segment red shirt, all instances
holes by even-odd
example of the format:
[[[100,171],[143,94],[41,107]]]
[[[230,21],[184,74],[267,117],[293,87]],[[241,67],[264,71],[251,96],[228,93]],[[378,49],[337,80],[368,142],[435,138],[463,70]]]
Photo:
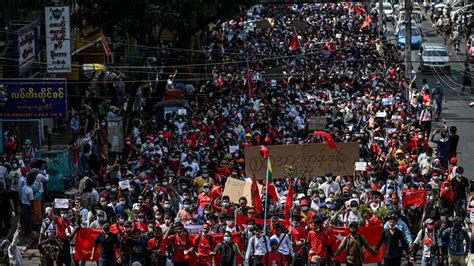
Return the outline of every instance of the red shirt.
[[[267,266],[268,265],[277,266],[281,266],[285,265],[285,256],[281,253],[277,251],[271,251],[266,254],[266,255],[262,257],[262,261],[263,265]]]
[[[198,200],[199,208],[204,209],[205,205],[211,204],[211,198],[208,194],[202,193],[198,195]]]
[[[209,253],[212,251],[212,243],[211,236],[205,236],[201,234],[201,235],[195,237],[194,241],[193,242],[193,246],[195,247],[195,251],[198,255],[197,258],[197,262],[200,264],[204,265],[208,265],[212,263],[212,258]]]
[[[159,251],[159,255],[164,255],[166,250],[166,246],[165,241],[164,241],[161,239],[151,238],[153,239],[148,240],[147,245],[148,248],[154,251]]]
[[[173,251],[174,249],[173,256],[173,261],[178,262],[188,262],[189,260],[189,254],[184,254],[185,250],[189,249],[189,244],[188,242],[189,240],[187,236],[183,234],[184,235],[171,235],[167,237],[167,240],[170,241],[173,246]]]
[[[326,248],[329,244],[329,239],[327,233],[324,231],[316,232],[313,230],[311,230],[308,235],[307,242],[310,243],[311,248],[309,253],[308,254],[309,258],[310,258],[315,255],[321,257],[319,258],[325,259],[327,256],[326,252]]]

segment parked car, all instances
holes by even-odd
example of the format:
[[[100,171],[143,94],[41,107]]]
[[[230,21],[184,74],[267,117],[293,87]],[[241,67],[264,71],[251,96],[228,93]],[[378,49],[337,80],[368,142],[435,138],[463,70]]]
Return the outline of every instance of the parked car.
[[[474,34],[468,38],[466,45],[466,54],[467,58],[470,63],[474,63]]]
[[[411,48],[418,49],[422,44],[422,31],[420,27],[416,26],[412,26],[411,29],[412,36],[411,37]],[[405,25],[400,25],[397,34],[396,33],[397,39],[397,47],[401,49],[405,47],[405,37],[407,33],[405,31]]]
[[[390,20],[394,20],[394,11],[392,6],[393,5],[388,2],[384,2],[383,5],[383,12],[387,20],[392,21]],[[378,2],[377,4],[376,2],[374,10],[378,10],[379,6]]]
[[[474,10],[474,4],[469,4],[457,9],[453,9],[453,10],[450,14],[451,19],[453,20],[459,15],[464,14],[468,14],[473,12]]]
[[[444,45],[435,43],[426,43],[421,45],[420,50],[418,54],[420,57],[419,62],[419,68],[422,72],[431,70],[438,71],[444,71],[449,72],[451,68],[449,61],[449,54],[448,50]]]

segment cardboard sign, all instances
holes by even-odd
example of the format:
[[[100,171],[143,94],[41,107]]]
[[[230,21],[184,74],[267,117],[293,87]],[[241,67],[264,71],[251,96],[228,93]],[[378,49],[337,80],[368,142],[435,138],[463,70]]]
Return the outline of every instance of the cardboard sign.
[[[317,130],[325,130],[327,124],[327,120],[326,117],[318,116],[314,116],[310,117],[310,120],[308,124],[308,130],[312,131]]]
[[[256,27],[260,29],[265,29],[273,27],[275,23],[275,19],[273,18],[266,18],[255,22]]]
[[[358,143],[354,142],[349,143],[337,143],[337,149],[330,149],[327,144],[282,145],[266,146],[268,147],[273,169],[273,179],[279,179],[286,178],[287,175],[284,169],[286,165],[291,165],[295,167],[294,177],[324,176],[326,172],[332,172],[333,176],[342,175],[353,175],[355,162],[359,162],[359,148]],[[247,176],[255,175],[256,178],[263,179],[266,173],[266,160],[261,157],[259,153],[260,147],[245,147],[245,163]]]
[[[367,162],[356,162],[355,165],[355,170],[358,171],[365,171],[367,166]]]
[[[226,182],[225,187],[223,194],[229,196],[231,202],[239,203],[238,202],[241,197],[245,197],[247,200],[247,205],[250,206],[252,205],[251,194],[251,185],[253,184],[245,181],[229,177]],[[259,192],[261,192],[262,188],[261,184],[257,184],[258,188],[259,188]]]
[[[267,80],[280,80],[284,78],[283,69],[282,67],[275,67],[273,68],[269,68],[265,69],[265,73],[263,73],[263,78]]]
[[[297,30],[305,30],[306,28],[307,23],[304,21],[298,21],[296,20],[292,22],[292,26]]]
[[[66,198],[56,198],[54,201],[54,208],[59,209],[68,209],[69,207],[69,200]]]

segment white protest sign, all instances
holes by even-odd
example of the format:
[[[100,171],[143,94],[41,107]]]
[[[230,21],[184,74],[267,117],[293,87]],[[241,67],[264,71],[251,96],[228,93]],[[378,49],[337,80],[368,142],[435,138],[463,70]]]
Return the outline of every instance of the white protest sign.
[[[178,109],[178,115],[187,115],[187,110],[185,109]]]
[[[66,198],[56,198],[54,201],[54,208],[59,209],[68,209],[69,207],[69,200]]]
[[[367,162],[356,162],[355,165],[355,170],[358,171],[365,171],[367,166]]]
[[[387,115],[387,113],[383,111],[382,112],[378,112],[376,113],[376,117],[381,118],[385,118]]]
[[[119,188],[122,189],[126,189],[130,188],[130,184],[129,180],[124,180],[126,181],[120,181],[119,184]]]
[[[237,145],[233,146],[235,145],[230,145],[229,147],[229,151],[231,154],[234,153],[234,152],[239,150],[239,146]]]

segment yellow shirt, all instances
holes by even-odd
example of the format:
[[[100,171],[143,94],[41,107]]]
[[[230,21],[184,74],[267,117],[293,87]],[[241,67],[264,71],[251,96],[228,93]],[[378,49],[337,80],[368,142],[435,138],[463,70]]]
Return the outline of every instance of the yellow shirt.
[[[197,177],[192,181],[192,186],[197,189],[198,194],[202,193],[203,191],[203,185],[207,183],[208,184],[212,186],[214,184],[214,180],[210,177],[206,178],[204,178],[201,176]]]

